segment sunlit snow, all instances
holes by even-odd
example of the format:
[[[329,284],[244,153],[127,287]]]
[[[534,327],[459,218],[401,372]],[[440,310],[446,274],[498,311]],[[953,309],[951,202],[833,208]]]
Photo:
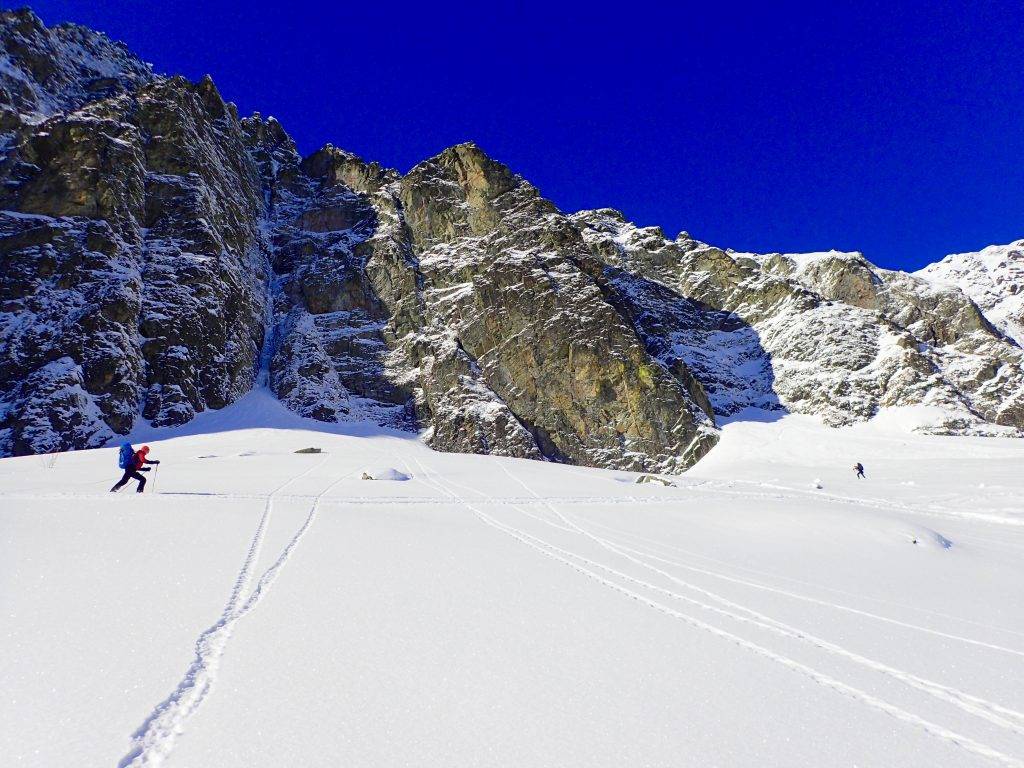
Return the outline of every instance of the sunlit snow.
[[[928,410],[888,412],[866,425],[830,430],[809,417],[746,410],[725,426],[721,443],[673,487],[635,481],[635,474],[491,457],[434,453],[406,434],[356,424],[317,426],[292,414],[260,390],[235,405],[174,430],[138,430],[161,463],[146,494],[106,492],[118,476],[115,448],[0,460],[0,677],[0,754],[5,765],[60,766],[716,766],[1020,766],[1024,760],[1024,446],[1018,440],[927,436],[907,432]],[[362,474],[376,473],[406,482],[367,482]],[[855,479],[852,464],[863,462],[868,478]]]

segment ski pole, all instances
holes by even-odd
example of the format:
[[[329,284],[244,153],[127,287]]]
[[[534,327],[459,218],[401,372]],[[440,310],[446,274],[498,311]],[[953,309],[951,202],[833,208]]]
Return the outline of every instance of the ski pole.
[[[156,485],[159,467],[161,465],[157,464],[154,470],[153,483],[153,493],[157,492],[156,491]]]

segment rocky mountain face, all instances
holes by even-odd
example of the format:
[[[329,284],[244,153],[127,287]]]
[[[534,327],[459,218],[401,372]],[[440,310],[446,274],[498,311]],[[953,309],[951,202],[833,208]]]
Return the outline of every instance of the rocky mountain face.
[[[22,99],[4,105],[9,116],[0,169],[0,288],[1,424],[0,451],[16,454],[99,445],[130,428],[139,416],[163,425],[185,422],[205,408],[222,408],[252,387],[263,338],[268,259],[261,229],[264,203],[237,115],[223,102],[209,79],[195,85],[181,78],[153,78],[144,64],[101,36],[78,27],[46,28],[29,12],[4,12],[0,19],[6,81],[26,83]],[[21,103],[31,111],[15,113]]]
[[[977,253],[954,254],[915,273],[919,277],[942,284],[958,287],[974,301],[994,325],[1020,345],[1024,345],[1024,239],[1011,244],[990,246]]]
[[[630,273],[643,275],[710,309],[724,312],[738,327],[717,329],[712,337],[685,327],[656,333],[663,345],[663,359],[680,358],[706,386],[718,413],[729,414],[748,406],[771,407],[774,402],[794,412],[816,414],[837,427],[869,418],[882,406],[935,405],[949,412],[949,419],[935,429],[941,433],[1016,434],[1024,424],[1024,359],[1019,345],[993,325],[965,292],[950,284],[873,266],[860,253],[755,254],[727,251],[700,243],[684,233],[671,242],[657,228],[636,228],[615,211],[580,212],[573,217],[590,245],[605,262]]]
[[[420,429],[433,447],[639,470],[680,471],[700,459],[717,441],[716,423],[749,407],[819,414],[833,425],[863,420],[884,406],[928,403],[950,411],[946,431],[1013,431],[1024,427],[1024,361],[1020,347],[961,289],[931,278],[877,269],[858,254],[744,255],[632,225],[610,209],[564,215],[524,180],[471,144],[453,146],[403,175],[329,145],[303,158],[280,122],[257,115],[242,119],[211,82],[158,76],[123,47],[79,26],[45,28],[30,11],[0,12],[0,422],[0,453],[7,455],[101,446],[143,419],[157,426],[185,423],[204,410],[224,407],[255,386],[267,385],[290,410],[320,421],[366,420],[401,429]]]
[[[130,91],[153,80],[151,67],[141,61],[122,44],[78,25],[66,24],[47,29],[33,13],[21,11],[5,12],[0,17],[0,62],[0,129],[6,130],[23,122],[37,123],[57,113],[76,109],[84,104]]]
[[[267,229],[273,269],[269,386],[294,411],[319,420],[366,418],[394,427],[426,426],[426,440],[437,448],[638,468],[682,468],[698,459],[716,440],[711,413],[701,407],[702,387],[683,369],[672,371],[653,362],[629,320],[604,296],[601,265],[593,260],[578,230],[530,185],[472,145],[455,146],[402,176],[330,146],[303,160],[277,122],[256,117],[244,121],[268,202]]]

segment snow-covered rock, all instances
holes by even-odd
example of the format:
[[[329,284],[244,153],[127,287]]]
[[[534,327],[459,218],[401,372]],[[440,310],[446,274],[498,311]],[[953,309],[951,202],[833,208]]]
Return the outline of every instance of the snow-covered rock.
[[[1024,239],[1007,245],[992,245],[978,252],[953,254],[918,271],[915,275],[940,283],[958,287],[982,309],[988,319],[1005,334],[1016,341],[1019,345],[1024,346]]]
[[[30,9],[0,10],[0,132],[21,121],[37,122],[60,112],[74,110],[86,103],[136,89],[153,78],[151,67],[136,56],[122,43],[113,41],[101,33],[76,24],[62,24],[47,28]]]
[[[52,360],[68,356],[80,370],[80,378],[100,414],[96,434],[127,432],[140,414],[155,424],[183,423],[205,408],[221,408],[252,388],[264,334],[267,257],[260,224],[263,209],[258,176],[246,152],[238,119],[208,79],[194,85],[180,78],[156,78],[129,93],[114,95],[18,128],[0,163],[0,260],[0,356],[4,361],[0,391],[8,406],[0,452],[16,454],[41,450],[40,432],[25,420],[25,404]],[[97,440],[82,426],[65,430],[56,448],[86,447]]]
[[[1015,433],[1024,427],[1024,378],[1021,348],[999,330],[1014,334],[1020,250],[963,261],[956,288],[936,278],[878,269],[858,253],[748,254],[714,248],[684,235],[669,241],[657,227],[638,228],[610,209],[565,215],[525,180],[470,143],[453,146],[402,175],[331,145],[303,158],[279,121],[257,114],[242,120],[207,77],[198,83],[157,75],[119,44],[79,26],[46,27],[29,11],[0,13],[0,414],[0,455],[90,447],[129,432],[142,419],[155,426],[182,424],[264,385],[296,414],[325,422],[359,421],[414,431],[436,449],[552,460],[646,472],[674,472],[690,467],[717,443],[721,423],[754,409],[770,418],[789,410],[818,415],[829,425],[852,424],[892,407],[929,406],[944,416],[927,424],[932,432]]]
[[[756,254],[727,251],[701,243],[684,234],[672,242],[657,228],[637,228],[614,210],[581,211],[574,218],[594,252],[614,269],[649,279],[674,295],[730,316],[715,334],[713,347],[704,341],[675,343],[674,350],[708,386],[717,415],[726,416],[750,404],[771,407],[774,396],[785,409],[819,415],[829,424],[842,425],[870,418],[883,408],[924,404],[941,408],[948,418],[930,428],[935,432],[1018,434],[1024,426],[1024,359],[1020,347],[1000,333],[971,299],[955,287],[901,272],[878,268],[858,253]],[[663,302],[656,316],[660,324],[670,315]],[[728,393],[715,395],[715,375]],[[655,335],[663,341],[671,337],[661,328]]]
[[[392,467],[385,467],[381,468],[372,468],[361,471],[361,479],[367,480],[386,481],[394,481],[401,482],[410,480],[410,476]]]

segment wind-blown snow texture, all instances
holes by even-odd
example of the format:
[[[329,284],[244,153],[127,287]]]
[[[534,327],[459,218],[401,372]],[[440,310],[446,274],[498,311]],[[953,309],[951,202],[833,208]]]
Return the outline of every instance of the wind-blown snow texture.
[[[47,29],[30,11],[3,11],[0,22],[0,456],[100,446],[142,424],[177,425],[236,401],[261,383],[297,414],[330,423],[369,420],[381,426],[422,431],[432,447],[645,471],[680,471],[697,462],[719,440],[721,420],[751,407],[820,415],[830,425],[863,421],[887,406],[934,404],[949,414],[934,430],[970,434],[1019,434],[1024,424],[1024,358],[1017,342],[1017,275],[1005,279],[982,253],[957,272],[924,278],[876,268],[858,254],[744,255],[633,226],[612,210],[563,214],[526,181],[470,144],[452,147],[401,175],[330,145],[303,159],[280,123],[258,114],[242,119],[207,77],[199,83],[157,75],[122,46],[74,24]]]

